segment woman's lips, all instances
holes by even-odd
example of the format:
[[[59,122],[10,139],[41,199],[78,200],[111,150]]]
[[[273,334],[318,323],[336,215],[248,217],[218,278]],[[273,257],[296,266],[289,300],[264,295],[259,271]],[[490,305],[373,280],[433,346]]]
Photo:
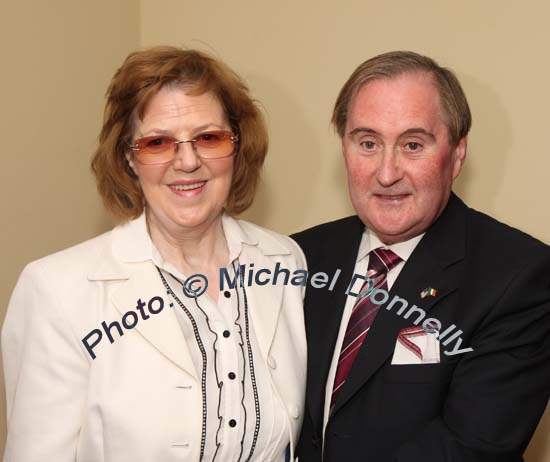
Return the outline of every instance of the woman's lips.
[[[203,191],[207,181],[197,181],[193,182],[186,182],[170,184],[169,186],[172,191],[179,196],[193,196],[199,194]]]

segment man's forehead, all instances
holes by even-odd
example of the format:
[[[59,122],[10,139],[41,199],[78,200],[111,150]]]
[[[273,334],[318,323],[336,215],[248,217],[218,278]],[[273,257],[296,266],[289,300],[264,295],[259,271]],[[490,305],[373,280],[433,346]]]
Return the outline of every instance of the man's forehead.
[[[385,122],[389,124],[397,122],[404,123],[408,120],[429,123],[429,121],[446,123],[438,89],[432,76],[426,72],[404,73],[394,77],[380,77],[369,81],[362,85],[350,101],[347,120],[347,133],[355,129],[365,122]]]
[[[350,100],[350,108],[354,103],[358,97],[366,93],[378,93],[382,87],[390,89],[390,95],[401,89],[401,92],[416,92],[423,91],[423,93],[430,94],[437,101],[441,100],[438,86],[432,73],[425,71],[412,71],[410,72],[405,72],[392,76],[377,76],[370,79],[358,87]]]

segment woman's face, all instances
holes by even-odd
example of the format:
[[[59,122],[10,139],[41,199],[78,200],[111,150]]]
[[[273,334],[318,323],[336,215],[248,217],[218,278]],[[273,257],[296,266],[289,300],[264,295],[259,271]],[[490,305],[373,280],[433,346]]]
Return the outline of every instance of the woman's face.
[[[229,194],[233,171],[233,156],[217,159],[202,159],[197,156],[191,143],[182,143],[171,162],[155,165],[145,165],[138,162],[135,155],[128,153],[127,157],[131,167],[137,175],[147,203],[147,217],[149,225],[175,234],[204,228],[220,217],[225,202]],[[151,100],[142,119],[136,122],[132,141],[146,136],[157,135],[168,135],[180,140],[190,140],[200,133],[215,130],[231,130],[222,106],[215,95],[209,92],[201,95],[189,95],[183,87],[167,86],[161,89]]]

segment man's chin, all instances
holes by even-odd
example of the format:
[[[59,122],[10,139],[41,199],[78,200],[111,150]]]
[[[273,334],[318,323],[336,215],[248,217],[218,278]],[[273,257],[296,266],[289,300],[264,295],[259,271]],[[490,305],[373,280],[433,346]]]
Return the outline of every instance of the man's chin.
[[[409,224],[402,222],[386,223],[374,222],[370,225],[367,222],[367,227],[374,232],[381,241],[386,244],[391,244],[404,241],[414,237],[417,233],[415,235],[414,227]]]
[[[381,234],[392,235],[398,235],[404,233],[414,225],[411,221],[406,219],[406,210],[389,213],[380,213],[375,215],[371,214],[372,219],[365,222],[367,223],[371,223],[373,229],[378,230]]]

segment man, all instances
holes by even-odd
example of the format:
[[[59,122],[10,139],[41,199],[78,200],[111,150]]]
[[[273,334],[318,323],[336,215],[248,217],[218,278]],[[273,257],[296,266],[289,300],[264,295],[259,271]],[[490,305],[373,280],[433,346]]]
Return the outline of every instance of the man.
[[[519,462],[549,400],[550,384],[550,247],[467,206],[450,190],[465,161],[471,118],[467,100],[455,75],[429,58],[410,52],[390,52],[366,61],[352,74],[337,98],[332,119],[342,142],[351,200],[358,215],[324,224],[294,235],[306,254],[310,273],[340,273],[332,287],[311,280],[306,294],[305,311],[309,357],[306,413],[297,452],[300,462],[446,462]]]

